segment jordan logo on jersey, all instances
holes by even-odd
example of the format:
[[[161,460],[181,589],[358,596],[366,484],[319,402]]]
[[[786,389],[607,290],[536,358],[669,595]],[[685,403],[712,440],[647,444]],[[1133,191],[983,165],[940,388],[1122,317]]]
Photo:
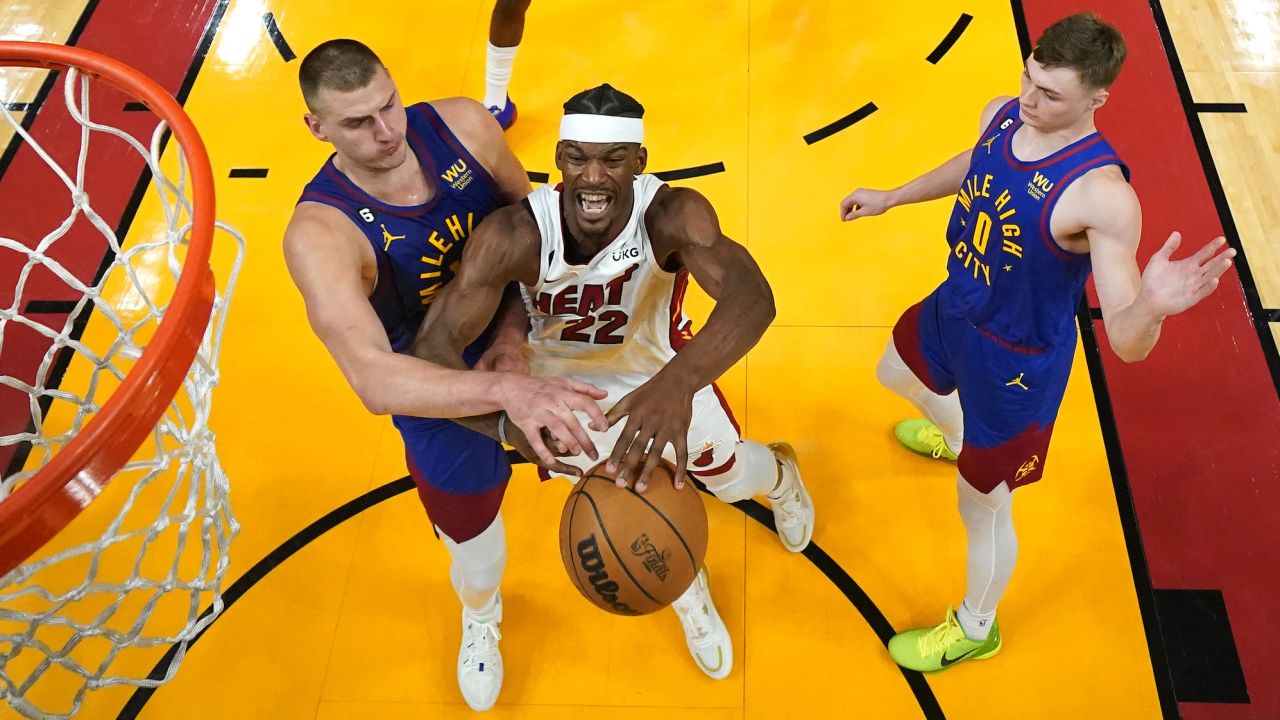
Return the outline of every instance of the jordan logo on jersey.
[[[1032,179],[1028,182],[1027,189],[1029,195],[1037,201],[1043,200],[1047,193],[1051,191],[1055,183],[1047,177],[1036,171]]]
[[[464,159],[458,159],[443,173],[439,176],[444,180],[455,190],[463,190],[470,184],[474,176],[473,172],[468,166]]]
[[[990,154],[992,149],[992,145],[997,138],[1000,137],[1001,133],[997,133],[981,145],[986,149],[988,155]]]
[[[389,251],[392,241],[404,239],[406,235],[392,235],[385,224],[380,224],[384,242],[384,251]]]
[[[1023,248],[1018,241],[1022,230],[1015,217],[1017,212],[1015,207],[1007,207],[1014,198],[1007,188],[1002,188],[993,194],[992,184],[994,177],[989,173],[979,174],[975,173],[964,182],[957,196],[957,202],[973,219],[971,240],[957,242],[953,249],[954,256],[962,262],[964,268],[971,271],[975,280],[981,280],[987,287],[991,285],[991,259],[987,255],[992,232],[998,222],[1001,241],[1001,249],[1005,255],[1021,260]],[[974,215],[975,205],[988,209],[979,209]],[[969,224],[962,222],[968,231]]]

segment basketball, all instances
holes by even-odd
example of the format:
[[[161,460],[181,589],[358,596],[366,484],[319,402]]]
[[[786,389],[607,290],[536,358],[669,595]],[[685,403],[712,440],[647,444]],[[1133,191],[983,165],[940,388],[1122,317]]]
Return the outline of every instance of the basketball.
[[[704,559],[708,537],[707,516],[698,492],[690,481],[679,491],[673,485],[674,468],[663,460],[650,475],[646,492],[640,494],[629,488],[619,488],[601,465],[591,469],[566,498],[560,525],[561,558],[571,581],[582,595],[602,610],[621,615],[650,614],[672,603],[691,585]]]

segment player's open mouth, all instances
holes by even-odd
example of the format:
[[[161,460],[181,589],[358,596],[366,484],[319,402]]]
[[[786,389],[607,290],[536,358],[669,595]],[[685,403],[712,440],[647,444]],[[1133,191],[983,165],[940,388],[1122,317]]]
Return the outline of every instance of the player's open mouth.
[[[604,193],[588,192],[579,192],[577,195],[577,201],[581,210],[583,215],[589,219],[596,219],[602,217],[608,209],[612,202],[612,198],[608,195]]]

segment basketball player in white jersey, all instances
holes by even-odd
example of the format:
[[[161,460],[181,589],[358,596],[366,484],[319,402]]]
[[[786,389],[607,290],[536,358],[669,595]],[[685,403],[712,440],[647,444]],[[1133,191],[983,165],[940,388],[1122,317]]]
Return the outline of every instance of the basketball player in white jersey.
[[[767,279],[745,249],[722,234],[712,205],[695,190],[670,188],[644,171],[642,106],[608,84],[580,93],[567,102],[555,158],[564,182],[535,190],[523,203],[496,211],[471,237],[457,277],[433,305],[412,350],[422,358],[461,368],[463,349],[487,327],[509,283],[518,281],[530,316],[529,362],[534,375],[558,375],[593,383],[610,393],[600,404],[612,424],[608,432],[589,432],[598,450],[613,448],[608,463],[621,485],[631,479],[642,492],[648,474],[664,455],[677,466],[677,487],[691,474],[722,500],[732,503],[764,494],[771,504],[779,537],[788,551],[802,552],[812,536],[814,511],[789,444],[767,446],[740,438],[735,422],[713,382],[756,344],[775,314]],[[712,679],[726,678],[732,667],[732,643],[711,599],[705,568],[675,604],[694,661]],[[690,274],[717,302],[705,327],[695,337],[680,307]],[[498,414],[468,423],[522,449],[526,440]],[[569,475],[595,464],[583,455],[562,458],[550,469]],[[519,346],[525,338],[508,336],[494,341]]]

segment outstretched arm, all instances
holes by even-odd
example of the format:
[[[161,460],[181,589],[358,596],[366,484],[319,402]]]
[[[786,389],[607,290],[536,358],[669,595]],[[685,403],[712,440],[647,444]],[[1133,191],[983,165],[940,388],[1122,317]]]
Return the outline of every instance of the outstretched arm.
[[[1171,257],[1181,243],[1181,235],[1175,231],[1149,261],[1144,272],[1139,274],[1135,256],[1141,233],[1141,214],[1137,196],[1116,170],[1108,173],[1093,170],[1092,177],[1084,177],[1077,184],[1087,183],[1078,196],[1078,205],[1089,208],[1090,222],[1086,229],[1097,291],[1109,342],[1114,352],[1125,362],[1135,362],[1146,358],[1158,340],[1164,319],[1189,309],[1210,294],[1217,287],[1220,276],[1230,267],[1235,249],[1224,250],[1225,238],[1213,239],[1190,257],[1175,262]],[[1069,200],[1064,194],[1060,207]]]
[[[862,217],[879,215],[894,207],[937,199],[954,195],[963,183],[965,174],[971,162],[972,149],[958,154],[938,167],[893,190],[879,190],[859,188],[845,197],[841,204],[840,213],[842,221],[849,221]],[[980,124],[980,132],[988,126],[999,108],[1012,98],[1004,96],[989,101],[982,114]]]
[[[687,455],[686,443],[694,393],[714,381],[750,350],[759,340],[776,314],[770,286],[748,251],[722,233],[715,211],[705,197],[690,189],[674,189],[661,192],[646,215],[656,257],[682,264],[716,303],[706,325],[655,376],[617,403],[608,414],[611,425],[626,416],[626,425],[608,460],[621,485],[641,467],[635,483],[636,490],[645,490],[648,475],[657,464],[667,444],[674,447],[676,456],[676,486],[684,485]]]
[[[413,355],[447,367],[465,368],[462,351],[485,330],[510,282],[536,279],[538,264],[536,229],[527,228],[523,210],[517,206],[500,209],[483,222],[468,241],[457,277],[438,294],[413,342]],[[564,378],[537,378],[517,373],[473,371],[467,374],[485,376],[499,386],[499,399],[507,417],[542,464],[562,472],[573,471],[556,460],[543,439],[544,428],[573,455],[584,451],[595,460],[594,446],[572,412],[587,412],[595,428],[606,429],[608,424],[595,401],[606,394],[592,385]],[[501,416],[495,415],[462,422],[497,439]],[[508,437],[519,450],[525,448],[509,428]]]
[[[393,352],[384,329],[367,299],[368,291],[363,271],[368,267],[371,278],[374,260],[366,240],[343,214],[334,208],[305,202],[298,207],[284,235],[284,252],[289,272],[304,298],[308,321],[366,408],[376,414],[396,414],[443,418],[450,418],[493,412],[503,407],[499,385],[482,377]]]

